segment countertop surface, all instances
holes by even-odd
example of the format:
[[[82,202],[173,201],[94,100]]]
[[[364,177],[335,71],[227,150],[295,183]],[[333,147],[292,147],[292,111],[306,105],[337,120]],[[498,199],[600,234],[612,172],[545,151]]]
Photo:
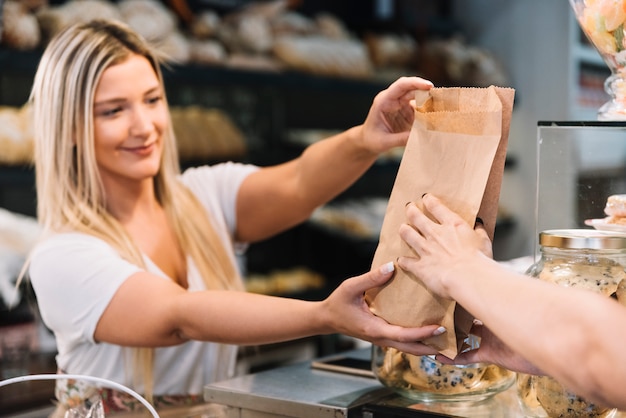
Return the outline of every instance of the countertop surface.
[[[310,418],[337,417],[385,417],[389,416],[426,417],[440,417],[444,416],[493,418],[498,417],[516,418],[524,416],[519,406],[514,386],[507,390],[485,401],[470,403],[451,402],[423,403],[399,396],[378,382],[375,378],[337,372],[315,369],[311,367],[311,361],[243,376],[205,386],[204,396],[207,401],[228,406],[246,412],[246,417],[265,416]],[[351,357],[370,358],[370,349],[352,351],[344,354]]]

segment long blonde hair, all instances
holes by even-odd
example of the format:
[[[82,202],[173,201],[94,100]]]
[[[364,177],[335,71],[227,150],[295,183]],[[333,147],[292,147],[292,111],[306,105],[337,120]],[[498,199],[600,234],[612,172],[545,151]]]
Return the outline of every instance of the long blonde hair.
[[[95,159],[93,109],[95,90],[102,74],[108,67],[122,62],[135,53],[150,61],[162,87],[161,57],[138,35],[123,23],[103,20],[95,20],[88,23],[68,27],[56,36],[47,46],[36,73],[30,99],[33,110],[35,133],[35,160],[38,219],[46,232],[76,231],[92,235],[104,240],[114,247],[123,258],[145,268],[142,254],[122,225],[106,210],[106,198]],[[192,258],[209,289],[242,289],[242,284],[232,255],[222,244],[207,213],[196,198],[179,180],[180,170],[175,137],[170,120],[169,129],[164,134],[163,154],[160,169],[154,179],[156,195],[177,235],[184,252]],[[133,372],[136,379],[142,375],[148,398],[152,395],[152,365],[153,349],[138,349]]]

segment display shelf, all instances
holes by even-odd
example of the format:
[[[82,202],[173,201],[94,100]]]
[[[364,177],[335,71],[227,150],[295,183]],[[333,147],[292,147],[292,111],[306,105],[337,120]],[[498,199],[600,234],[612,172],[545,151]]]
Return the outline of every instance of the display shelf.
[[[35,173],[31,165],[4,165],[0,164],[0,207],[18,213],[25,215],[32,216],[36,215]]]
[[[244,69],[221,66],[199,65],[195,64],[183,65],[169,63],[162,67],[166,88],[172,88],[184,85],[192,85],[196,87],[204,85],[214,87],[224,85],[230,86],[235,85],[255,89],[264,88],[272,91],[291,90],[332,92],[339,95],[352,94],[360,95],[365,94],[373,95],[387,86],[390,82],[373,78],[356,78],[323,76],[304,73],[291,70],[271,71]],[[32,81],[41,56],[41,50],[29,51],[19,51],[0,47],[0,78],[13,81],[16,76],[22,76]],[[17,91],[16,85],[11,86],[7,84],[7,88],[0,91],[0,104],[5,105],[21,105],[25,103],[30,92],[30,88],[17,92],[22,99],[16,104],[8,103],[4,95],[9,91]],[[184,104],[195,98],[177,94],[173,90],[170,95],[182,101],[174,100],[172,104]]]

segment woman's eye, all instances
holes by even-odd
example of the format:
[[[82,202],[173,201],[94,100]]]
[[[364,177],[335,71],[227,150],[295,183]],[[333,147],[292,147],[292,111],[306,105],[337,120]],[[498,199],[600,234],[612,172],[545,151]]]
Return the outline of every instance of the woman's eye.
[[[106,109],[101,112],[101,115],[106,117],[111,116],[113,116],[122,111],[122,107],[113,107],[115,108]]]
[[[157,103],[163,99],[161,98],[163,97],[159,96],[148,97],[147,101],[149,104],[153,104]]]

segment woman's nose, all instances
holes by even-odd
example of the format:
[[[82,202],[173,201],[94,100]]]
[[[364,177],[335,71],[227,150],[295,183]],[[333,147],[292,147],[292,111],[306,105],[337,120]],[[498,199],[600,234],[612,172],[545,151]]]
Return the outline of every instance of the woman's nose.
[[[149,133],[151,124],[150,121],[149,112],[144,109],[135,109],[132,113],[130,127],[129,131],[132,136],[140,136],[145,135]]]

